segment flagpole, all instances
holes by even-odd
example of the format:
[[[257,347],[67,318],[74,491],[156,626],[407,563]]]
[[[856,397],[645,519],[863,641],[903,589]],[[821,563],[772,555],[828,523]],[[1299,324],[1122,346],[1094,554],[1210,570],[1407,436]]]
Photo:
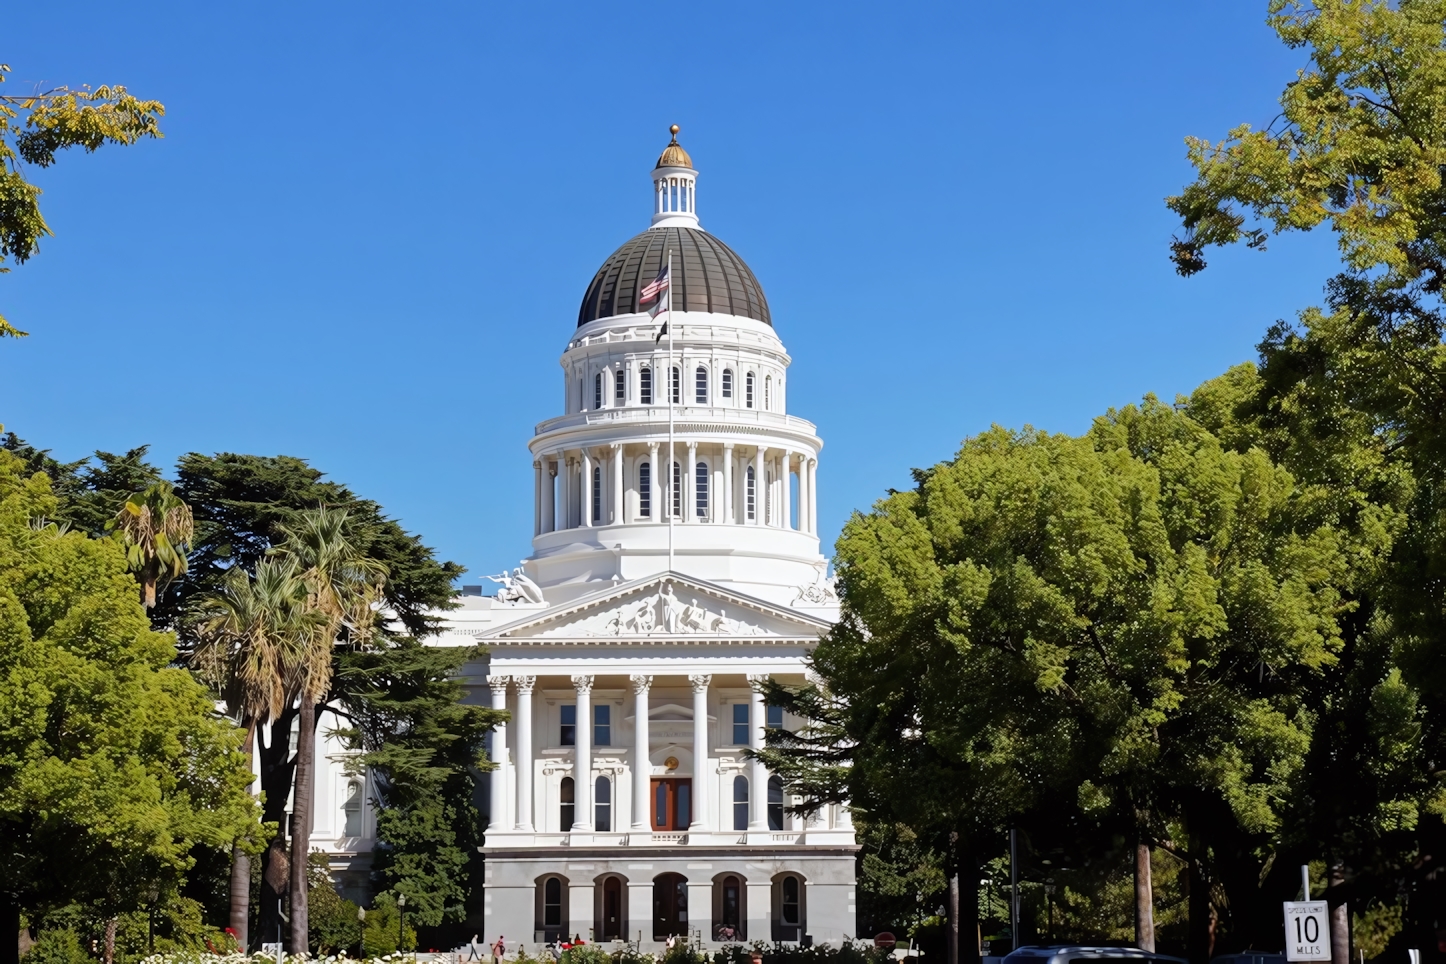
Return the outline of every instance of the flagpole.
[[[675,502],[682,508],[681,494],[676,491],[676,487],[682,482],[682,478],[675,478],[673,468],[675,464],[674,445],[674,424],[673,395],[674,391],[673,336],[671,325],[671,288],[672,284],[671,269],[671,252],[669,249],[667,270],[668,286],[666,294],[668,298],[667,317],[664,328],[668,333],[669,344],[668,355],[668,370],[666,380],[668,396],[668,464],[667,471],[669,501],[666,507],[668,514],[668,571],[674,570],[674,536],[675,514],[672,509]],[[681,391],[681,377],[679,373],[678,388]]]

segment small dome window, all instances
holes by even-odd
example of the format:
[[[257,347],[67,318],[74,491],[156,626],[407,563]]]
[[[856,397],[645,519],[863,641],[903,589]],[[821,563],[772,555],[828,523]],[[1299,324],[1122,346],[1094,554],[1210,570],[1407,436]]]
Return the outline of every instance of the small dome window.
[[[640,403],[644,405],[649,405],[653,404],[653,396],[652,373],[650,367],[645,366],[640,369]]]
[[[603,374],[599,372],[595,374],[594,385],[594,410],[600,410],[603,406]]]
[[[707,463],[701,461],[696,464],[695,471],[695,502],[696,514],[698,518],[706,518],[708,514],[709,484],[709,471]]]
[[[721,397],[727,399],[733,398],[733,370],[725,368],[722,373],[721,380]]]
[[[754,399],[755,391],[755,374],[752,372],[747,372],[745,379],[745,404],[747,408],[753,408],[755,403]]]
[[[699,405],[706,405],[708,402],[708,373],[706,368],[700,365],[696,370],[695,375],[695,402]]]

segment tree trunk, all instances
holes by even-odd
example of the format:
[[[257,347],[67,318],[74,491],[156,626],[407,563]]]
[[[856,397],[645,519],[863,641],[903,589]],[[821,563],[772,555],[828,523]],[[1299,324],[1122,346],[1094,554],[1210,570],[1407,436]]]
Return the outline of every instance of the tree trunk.
[[[255,747],[260,759],[263,822],[277,825],[278,832],[263,854],[259,905],[257,909],[258,926],[248,950],[259,950],[262,944],[285,941],[280,905],[289,880],[289,861],[286,855],[286,803],[291,794],[295,763],[290,753],[290,732],[297,713],[296,709],[288,709],[267,727],[269,738]]]
[[[309,946],[307,878],[310,833],[312,820],[312,796],[314,784],[315,730],[316,705],[303,696],[299,710],[299,724],[292,806],[292,848],[290,873],[291,953],[307,955]]]
[[[1191,964],[1208,964],[1213,952],[1213,919],[1206,864],[1205,841],[1201,835],[1190,832],[1187,865],[1188,908],[1187,945],[1188,958]]]
[[[104,930],[103,949],[103,964],[113,964],[114,960],[115,946],[118,921],[118,917],[113,916],[107,919]]]
[[[242,952],[248,949],[250,904],[250,858],[238,844],[233,849],[233,863],[230,884],[230,900],[229,925]],[[247,726],[243,749],[246,759],[248,774],[254,771],[254,748],[256,725],[255,720],[249,720]],[[252,785],[248,785],[249,793]]]
[[[1337,860],[1332,862],[1329,871],[1329,880],[1325,896],[1328,902],[1329,912],[1332,964],[1350,964],[1350,929],[1348,903],[1340,897],[1340,890],[1344,888],[1345,880],[1344,864]]]
[[[20,956],[21,909],[18,897],[13,894],[0,894],[0,964],[19,964]]]
[[[979,895],[980,863],[972,849],[966,849],[959,854],[956,878],[959,884],[957,905],[959,926],[958,964],[980,964],[980,932]]]
[[[1135,915],[1136,945],[1145,951],[1154,952],[1156,948],[1153,912],[1153,901],[1151,859],[1151,850],[1149,844],[1142,839],[1136,844],[1134,881],[1135,891]]]
[[[947,945],[946,964],[960,964],[960,879],[957,865],[948,879],[947,900]]]

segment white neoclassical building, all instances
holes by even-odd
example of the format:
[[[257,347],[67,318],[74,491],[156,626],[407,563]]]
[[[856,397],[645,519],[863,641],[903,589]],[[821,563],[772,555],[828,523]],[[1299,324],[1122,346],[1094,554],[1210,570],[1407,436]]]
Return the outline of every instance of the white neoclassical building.
[[[563,412],[538,424],[530,448],[535,480],[533,551],[494,597],[464,595],[438,644],[485,643],[488,661],[471,669],[475,696],[511,713],[511,722],[494,735],[485,848],[485,939],[533,942],[577,934],[597,940],[641,940],[645,948],[678,934],[713,943],[727,939],[839,941],[855,933],[855,838],[846,808],[830,807],[805,820],[787,813],[781,783],[743,751],[761,746],[767,726],[790,725],[754,688],[760,678],[803,682],[806,656],[839,614],[817,533],[816,494],[820,441],[811,422],[787,413],[789,355],[774,329],[763,291],[752,271],[730,248],[701,228],[696,211],[696,170],[674,136],[653,169],[653,224],[609,255],[589,285],[561,359]],[[649,315],[642,291],[669,265],[671,312]],[[367,816],[338,812],[336,823],[369,832]],[[370,841],[337,836],[336,849],[363,850]],[[359,784],[335,792],[338,802],[366,792]]]

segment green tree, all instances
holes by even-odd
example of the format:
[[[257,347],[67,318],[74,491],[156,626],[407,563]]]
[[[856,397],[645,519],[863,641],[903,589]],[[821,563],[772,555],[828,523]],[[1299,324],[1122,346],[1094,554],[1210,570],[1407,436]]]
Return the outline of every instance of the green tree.
[[[299,670],[314,650],[312,640],[328,628],[326,618],[308,605],[308,589],[293,559],[268,558],[257,562],[255,575],[237,567],[229,572],[220,592],[198,598],[190,631],[197,644],[190,661],[202,679],[217,690],[245,733],[243,748],[250,772],[256,726],[275,723],[298,697]],[[242,948],[249,946],[250,855],[243,840],[233,846],[229,921]]]
[[[293,822],[290,889],[291,947],[301,954],[309,947],[308,892],[307,876],[312,810],[317,705],[325,700],[331,688],[336,644],[340,643],[360,648],[369,645],[387,571],[385,565],[370,557],[349,537],[346,510],[322,508],[305,511],[295,527],[283,527],[285,541],[274,550],[278,557],[293,564],[307,590],[306,609],[320,618],[317,630],[307,636],[294,669],[298,722],[292,813]]]
[[[56,152],[78,146],[91,153],[106,144],[130,145],[145,137],[160,138],[159,121],[165,109],[158,101],[141,101],[120,86],[92,88],[85,87],[75,90],[63,87],[28,94],[0,96],[0,273],[9,272],[5,259],[21,265],[38,251],[41,237],[53,235],[39,208],[40,189],[28,180],[22,163],[44,168],[56,162]],[[25,336],[0,314],[0,338]],[[12,68],[0,63],[0,83]]]
[[[176,652],[171,638],[151,630],[118,544],[36,521],[54,516],[57,504],[45,475],[24,476],[22,460],[0,451],[0,835],[7,843],[0,851],[0,929],[16,933],[21,910],[31,914],[64,903],[82,900],[111,921],[145,901],[140,880],[175,886],[193,865],[195,848],[227,848],[235,840],[260,833],[236,730],[215,716],[210,696],[183,670],[170,668]],[[16,960],[16,944],[0,941],[0,962]]]
[[[171,483],[159,481],[127,499],[115,516],[110,527],[125,547],[127,562],[141,584],[144,604],[148,610],[156,608],[157,588],[184,574],[187,567],[187,550],[195,531],[190,507],[175,495]]]

